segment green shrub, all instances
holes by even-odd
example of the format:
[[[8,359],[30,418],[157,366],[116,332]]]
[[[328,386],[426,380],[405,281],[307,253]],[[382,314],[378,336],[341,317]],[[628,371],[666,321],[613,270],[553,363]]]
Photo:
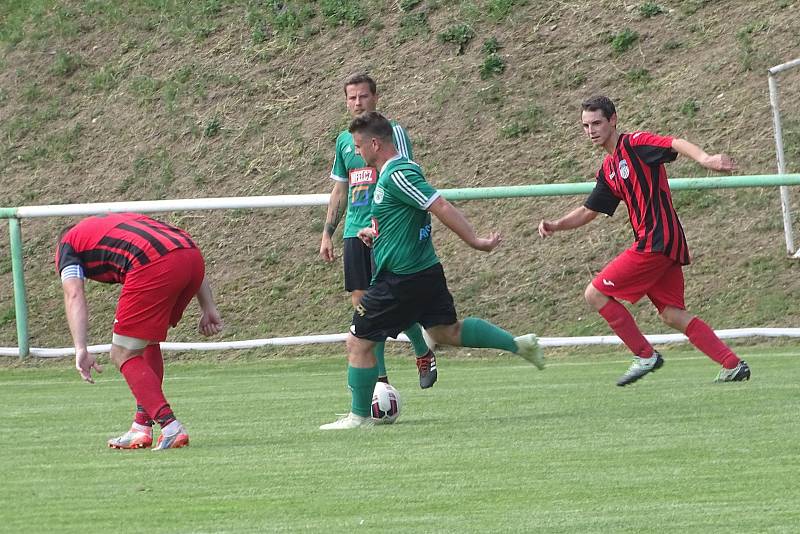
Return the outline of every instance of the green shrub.
[[[348,23],[352,26],[357,26],[364,23],[367,19],[367,14],[365,9],[359,0],[321,0],[320,7],[322,14],[332,22],[336,24]]]
[[[631,29],[625,28],[619,33],[615,35],[611,38],[611,44],[613,52],[617,55],[619,55],[623,53],[633,46],[633,44],[637,42],[639,38],[639,34]]]
[[[481,79],[485,80],[503,73],[506,67],[505,62],[498,54],[491,54],[485,58],[479,69]]]
[[[660,5],[655,2],[651,1],[647,1],[639,7],[639,14],[645,18],[648,18],[656,16],[660,14],[666,13],[666,9]]]
[[[474,38],[475,33],[471,26],[465,23],[461,23],[450,27],[438,35],[439,40],[444,43],[450,43],[458,46],[458,55],[462,55],[467,44]]]
[[[83,61],[80,55],[68,53],[70,52],[58,51],[55,57],[52,69],[53,74],[63,77],[67,77],[71,75],[83,65]]]

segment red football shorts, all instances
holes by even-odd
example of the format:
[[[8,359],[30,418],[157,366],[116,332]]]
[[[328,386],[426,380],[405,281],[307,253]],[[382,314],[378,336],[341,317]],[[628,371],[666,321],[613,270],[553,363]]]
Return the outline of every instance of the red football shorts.
[[[681,265],[663,254],[640,252],[628,248],[608,264],[592,281],[593,286],[606,296],[635,303],[645,295],[650,299],[660,313],[668,306],[685,310],[684,293],[684,279]]]
[[[165,341],[169,326],[176,326],[189,303],[197,292],[204,278],[205,269],[203,256],[199,250],[195,249],[177,249],[169,252],[155,261],[135,269],[128,273],[122,288],[116,311],[113,332],[122,335],[152,341]]]

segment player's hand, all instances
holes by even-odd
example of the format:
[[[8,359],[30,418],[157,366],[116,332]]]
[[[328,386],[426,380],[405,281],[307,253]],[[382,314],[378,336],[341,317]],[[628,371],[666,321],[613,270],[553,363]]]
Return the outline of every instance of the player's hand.
[[[370,227],[365,227],[358,231],[357,236],[363,243],[369,247],[372,247],[373,241],[376,235],[374,230]]]
[[[718,154],[709,156],[705,162],[704,167],[717,171],[722,171],[726,172],[735,171],[738,167],[736,162],[729,156],[725,154]]]
[[[500,233],[496,232],[491,232],[487,238],[478,238],[477,242],[474,244],[473,248],[486,252],[490,252],[500,245],[502,243],[503,239]]]
[[[552,221],[542,220],[538,226],[538,232],[541,237],[544,238],[548,237],[554,234],[556,230],[553,226]]]
[[[223,323],[220,315],[217,309],[215,308],[210,310],[203,310],[198,327],[198,331],[205,336],[211,336],[217,334],[223,330]]]
[[[81,349],[76,349],[76,367],[82,379],[87,382],[93,384],[94,380],[91,373],[93,368],[98,373],[102,373],[102,366],[96,362],[96,360],[94,356],[87,351],[86,347]]]
[[[327,262],[332,262],[335,260],[335,256],[332,241],[329,235],[324,235],[321,241],[319,254],[322,259]]]

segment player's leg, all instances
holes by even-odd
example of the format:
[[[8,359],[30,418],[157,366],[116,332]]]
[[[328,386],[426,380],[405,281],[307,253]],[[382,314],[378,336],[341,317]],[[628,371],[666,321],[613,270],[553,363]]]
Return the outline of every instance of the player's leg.
[[[153,344],[165,339],[169,324],[176,324],[191,297],[197,290],[204,274],[202,257],[197,249],[183,249],[170,252],[156,261],[133,271],[129,274],[123,287],[117,309],[111,357],[125,378],[137,402],[148,416],[161,426],[161,435],[154,450],[182,447],[188,444],[188,436],[183,426],[176,418],[164,395],[162,387],[163,374],[159,374],[155,359],[160,360],[160,348]],[[143,355],[149,342],[153,346],[150,363]]]
[[[424,337],[422,328],[418,323],[414,323],[411,327],[407,328],[404,332],[411,342],[413,346],[416,358],[416,363],[418,371],[420,387],[424,389],[432,387],[438,379],[438,373],[435,355],[432,348],[429,347]]]
[[[408,296],[398,284],[407,278],[385,273],[381,273],[363,296],[354,313],[347,342],[348,356],[348,384],[352,392],[351,410],[345,417],[333,423],[320,426],[322,430],[350,429],[373,424],[370,416],[372,396],[377,379],[377,364],[374,354],[374,345],[390,337],[396,337],[403,329],[416,320],[413,299],[408,300]]]
[[[686,310],[684,300],[684,279],[681,266],[677,264],[673,268],[667,271],[655,287],[647,295],[659,311],[659,316],[663,322],[672,328],[684,333],[692,344],[711,359],[722,366],[717,377],[716,382],[727,382],[749,380],[751,372],[748,364],[740,359],[714,332],[710,326],[701,319]]]
[[[639,253],[629,249],[620,254],[599,273],[586,288],[584,295],[587,303],[600,313],[614,332],[635,356],[628,370],[617,381],[617,386],[624,386],[632,383],[663,366],[664,360],[646,339],[628,310],[619,300],[625,300],[634,303],[641,298],[673,263],[668,257],[657,253]]]
[[[351,293],[351,301],[353,308],[357,310],[363,296],[371,284],[373,259],[371,250],[359,238],[345,238],[343,244],[343,259],[345,283],[345,290]],[[374,344],[373,353],[377,361],[378,375],[378,380],[389,384],[385,361],[385,342],[381,341]]]
[[[458,321],[452,296],[448,289],[445,276],[441,264],[422,272],[418,287],[429,296],[421,315],[420,321],[426,328],[429,334],[437,343],[476,348],[496,348],[517,354],[534,364],[541,370],[544,366],[544,360],[536,336],[531,334],[515,338],[511,333],[492,323],[479,318],[469,317],[462,321]]]
[[[365,339],[359,339],[350,333],[347,340],[348,362],[348,387],[351,392],[351,407],[349,413],[342,418],[332,423],[321,425],[320,430],[346,430],[371,425],[371,405],[374,388],[378,380],[378,373],[373,350],[376,342]]]
[[[157,375],[163,384],[163,358],[161,352],[159,343],[153,343],[147,345],[142,355],[144,359]],[[151,430],[154,422],[140,404],[137,404],[134,419],[134,424],[140,427],[150,427]]]

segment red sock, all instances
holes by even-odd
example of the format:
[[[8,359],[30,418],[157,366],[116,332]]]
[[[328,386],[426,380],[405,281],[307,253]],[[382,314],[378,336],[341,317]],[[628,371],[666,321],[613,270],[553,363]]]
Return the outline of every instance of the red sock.
[[[163,359],[159,343],[153,345],[148,345],[143,352],[142,356],[149,366],[156,374],[163,385],[164,367]]]
[[[710,358],[727,369],[732,369],[736,367],[740,360],[731,350],[727,345],[720,340],[709,326],[703,321],[695,316],[689,323],[686,329],[685,333],[691,343]]]
[[[608,323],[614,332],[635,355],[644,358],[648,358],[652,357],[654,350],[650,344],[645,338],[637,326],[633,317],[624,305],[611,298],[599,311],[601,315]]]
[[[145,349],[142,355],[145,361],[158,377],[163,385],[163,360],[159,344],[154,345],[148,345]],[[152,426],[154,422],[140,404],[137,404],[137,409],[135,413],[134,422],[141,425],[148,426]]]
[[[153,426],[153,420],[149,416],[141,405],[137,403],[137,407],[134,418],[134,422],[140,425],[147,426]]]
[[[144,409],[151,419],[157,419],[165,410],[169,410],[169,405],[164,396],[159,378],[146,362],[142,356],[136,356],[123,363],[120,370],[136,400]]]

